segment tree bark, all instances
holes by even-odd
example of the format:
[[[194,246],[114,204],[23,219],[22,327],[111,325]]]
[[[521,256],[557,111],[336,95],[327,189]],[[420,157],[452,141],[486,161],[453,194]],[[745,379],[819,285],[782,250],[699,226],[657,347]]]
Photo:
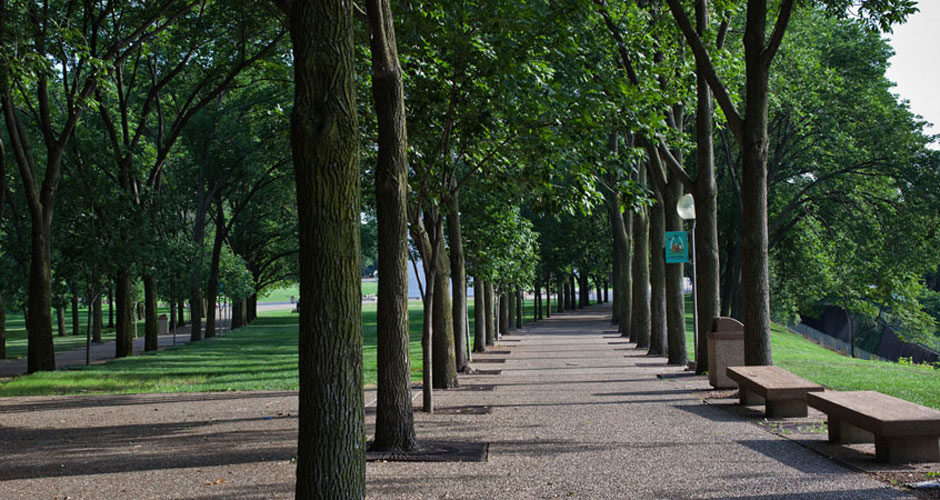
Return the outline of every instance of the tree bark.
[[[51,231],[44,223],[40,214],[32,217],[31,230],[32,234],[31,257],[28,291],[28,302],[26,324],[28,341],[27,352],[27,373],[34,373],[38,371],[55,370],[55,356],[53,343],[51,317],[51,293],[50,244]]]
[[[103,318],[102,311],[101,296],[100,293],[94,299],[92,319],[92,341],[95,343],[102,343]]]
[[[367,0],[366,7],[369,19],[373,93],[378,121],[378,159],[375,172],[375,188],[378,238],[378,276],[377,331],[378,396],[375,435],[371,448],[375,450],[411,450],[417,447],[411,396],[407,291],[408,287],[407,220],[407,133],[401,70],[398,57],[393,18],[388,0]]]
[[[504,294],[506,299],[507,311],[507,331],[511,331],[516,329],[516,297],[513,290],[509,289]]]
[[[219,279],[221,254],[224,242],[225,236],[227,232],[225,223],[224,208],[221,199],[217,199],[216,228],[211,257],[206,300],[207,304],[205,312],[206,321],[205,332],[205,338],[211,338],[216,336],[216,317],[217,301],[219,293]]]
[[[449,202],[449,212],[446,218],[448,237],[453,300],[452,305],[453,328],[456,368],[458,372],[466,372],[470,369],[466,355],[467,351],[468,328],[467,321],[467,283],[459,213],[460,209],[458,192],[453,184]]]
[[[665,264],[665,288],[666,294],[667,340],[668,364],[677,365],[686,365],[688,360],[685,329],[685,310],[684,306],[685,298],[683,291],[684,277],[684,264],[679,263]],[[672,177],[665,187],[663,208],[665,213],[666,231],[679,231],[683,229],[683,222],[675,208],[683,190],[681,184],[676,177]]]
[[[473,352],[481,353],[486,351],[486,345],[488,345],[487,328],[487,306],[485,286],[479,278],[474,278],[474,341]]]
[[[435,277],[434,312],[433,332],[434,336],[434,389],[450,389],[458,386],[458,381],[455,345],[453,308],[449,291],[450,273],[450,266],[448,257],[441,242],[441,250],[438,258],[439,266]]]
[[[541,320],[543,312],[542,309],[543,306],[542,301],[542,296],[541,281],[536,277],[535,286],[533,321]]]
[[[177,303],[178,315],[177,313],[178,319],[178,326],[185,326],[186,323],[185,318],[185,300],[181,300]]]
[[[607,279],[603,280],[604,285],[603,286],[603,294],[604,300],[603,298],[604,303],[610,302],[609,301],[609,292],[608,294],[609,286],[609,282]]]
[[[77,293],[75,293],[73,288],[73,292],[71,296],[72,330],[72,335],[77,336],[81,334],[80,328],[79,309],[79,299]]]
[[[524,292],[521,288],[517,288],[516,293],[516,300],[517,320],[516,322],[517,328],[523,328],[525,325],[525,309]]]
[[[156,288],[156,276],[152,274],[148,274],[143,276],[145,299],[145,351],[157,351],[159,343],[158,334],[159,336],[157,295]]]
[[[66,336],[66,328],[65,313],[64,306],[59,305],[54,309],[56,309],[58,336],[62,337]]]
[[[202,341],[202,321],[201,319],[203,315],[202,309],[203,301],[201,286],[197,285],[191,288],[190,297],[190,312],[191,342]]]
[[[116,274],[116,290],[115,294],[116,308],[116,328],[115,332],[116,340],[116,358],[133,356],[133,329],[135,317],[135,313],[131,295],[131,288],[132,284],[129,269],[126,267],[119,267]]]
[[[649,354],[656,356],[665,355],[667,342],[666,335],[666,286],[664,254],[665,246],[665,218],[662,195],[655,188],[656,203],[650,208],[649,243],[651,257],[650,272],[650,337]]]
[[[585,271],[581,271],[578,277],[578,292],[579,290],[578,304],[579,308],[590,306],[590,285],[588,273]]]
[[[551,298],[552,292],[551,280],[552,276],[551,273],[547,273],[545,282],[546,286],[546,295],[545,314],[546,318],[550,318],[552,310],[552,302]]]
[[[501,335],[505,335],[507,333],[508,329],[509,305],[507,299],[507,294],[504,292],[499,294],[498,301],[498,308],[499,312],[498,317],[498,330]]]
[[[108,285],[108,328],[114,328],[114,290],[112,285]]]
[[[6,307],[3,299],[2,290],[0,290],[0,360],[6,359]]]
[[[297,193],[300,262],[299,347],[299,433],[295,497],[299,500],[324,499],[362,499],[365,495],[365,446],[361,317],[358,134],[355,94],[352,3],[335,0],[317,1],[293,0],[287,17],[293,49],[295,102],[291,117],[291,143]]]
[[[486,339],[485,343],[487,347],[495,345],[496,329],[495,321],[497,314],[495,310],[496,304],[495,295],[492,283],[488,282],[484,282],[485,316],[485,331]]]
[[[170,333],[176,332],[177,324],[177,309],[175,300],[169,303],[169,310],[170,314],[169,323],[169,329]]]
[[[649,249],[650,239],[650,231],[648,213],[648,209],[642,208],[633,214],[633,255],[631,261],[633,278],[631,326],[631,333],[638,349],[650,349],[651,336],[650,285]],[[638,182],[642,185],[646,183],[646,170],[642,167],[639,171]]]

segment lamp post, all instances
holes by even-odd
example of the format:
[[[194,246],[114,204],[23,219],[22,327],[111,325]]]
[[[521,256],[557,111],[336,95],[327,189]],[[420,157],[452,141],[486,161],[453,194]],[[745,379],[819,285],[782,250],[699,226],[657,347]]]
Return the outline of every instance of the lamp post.
[[[695,212],[694,197],[690,192],[680,197],[676,207],[679,216],[684,220],[691,220],[691,234],[690,243],[692,251],[691,254],[692,276],[693,308],[693,320],[694,344],[693,348],[696,364],[700,361],[698,349],[699,345],[699,328],[697,314],[697,290],[696,259],[695,230],[696,216]]]

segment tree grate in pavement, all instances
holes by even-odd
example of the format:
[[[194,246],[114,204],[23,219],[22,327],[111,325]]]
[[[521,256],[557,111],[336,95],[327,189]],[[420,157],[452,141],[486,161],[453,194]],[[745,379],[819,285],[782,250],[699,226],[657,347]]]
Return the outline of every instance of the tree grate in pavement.
[[[455,388],[447,390],[460,391],[475,391],[473,392],[493,391],[496,389],[496,385],[476,384],[464,384]]]
[[[417,449],[405,452],[397,451],[392,452],[368,451],[365,458],[369,462],[487,462],[488,449],[489,443],[482,443],[447,441],[439,441],[421,440]]]
[[[497,358],[493,359],[478,359],[472,362],[477,363],[505,363],[507,359],[503,358]]]
[[[473,374],[474,375],[499,375],[501,374],[502,370],[475,370]]]

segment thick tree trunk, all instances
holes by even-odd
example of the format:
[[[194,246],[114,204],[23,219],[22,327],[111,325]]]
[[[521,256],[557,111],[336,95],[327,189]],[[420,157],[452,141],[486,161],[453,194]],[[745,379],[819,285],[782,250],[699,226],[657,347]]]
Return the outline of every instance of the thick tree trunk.
[[[603,279],[603,299],[604,303],[610,302],[609,301],[609,295],[608,291],[610,286],[609,287],[609,282],[606,278],[604,281]]]
[[[650,232],[647,208],[643,208],[633,214],[633,253],[631,261],[633,278],[631,327],[631,333],[638,349],[649,349],[651,332],[650,305],[650,278],[649,255]],[[646,170],[641,168],[639,172],[639,181],[641,185],[646,183]]]
[[[202,309],[203,301],[202,291],[200,286],[195,286],[191,288],[190,297],[190,314],[191,342],[199,341],[202,340],[202,323],[201,319],[203,315]]]
[[[79,298],[77,294],[73,291],[71,298],[72,327],[72,335],[77,336],[81,334],[80,326],[79,309]]]
[[[26,324],[28,338],[27,373],[49,370],[55,370],[55,356],[53,342],[51,315],[51,298],[50,239],[51,233],[44,223],[42,215],[36,214],[31,219],[32,244],[28,291],[28,302]]]
[[[293,48],[295,97],[291,120],[291,139],[297,194],[300,277],[299,332],[299,431],[295,498],[299,500],[324,499],[362,499],[365,495],[365,453],[360,268],[360,222],[357,107],[355,101],[353,26],[353,5],[347,1],[291,1],[288,24]]]
[[[492,283],[488,282],[484,282],[484,301],[485,329],[485,346],[492,346],[495,344],[496,332],[496,321],[497,311],[495,310],[496,304],[495,295]]]
[[[578,307],[581,308],[586,307],[590,305],[590,287],[588,272],[582,271],[578,277]]]
[[[57,323],[58,336],[63,337],[67,335],[66,328],[65,314],[65,310],[64,306],[60,305],[55,308],[56,309]]]
[[[116,310],[116,326],[115,330],[116,340],[116,352],[115,357],[119,358],[133,355],[133,330],[135,318],[134,306],[131,295],[131,288],[132,284],[129,269],[125,267],[119,267],[116,276],[116,289],[115,294]]]
[[[498,330],[501,335],[505,335],[508,330],[509,306],[506,293],[499,293],[498,300]]]
[[[667,340],[668,364],[679,365],[686,365],[688,361],[685,328],[685,297],[683,292],[684,278],[684,264],[666,264],[665,272],[667,331]],[[683,229],[683,222],[675,209],[683,190],[681,185],[677,178],[673,177],[665,187],[664,200],[664,207],[666,227],[666,231],[679,231]]]
[[[506,297],[507,309],[507,331],[511,331],[516,329],[516,297],[514,291],[510,289],[503,295]]]
[[[468,336],[467,313],[467,283],[461,230],[459,214],[460,209],[458,191],[453,191],[449,203],[449,213],[446,218],[448,237],[453,301],[452,305],[453,327],[456,367],[458,372],[466,372],[470,369],[467,358],[467,342]]]
[[[145,351],[154,351],[158,350],[158,338],[159,332],[156,276],[151,274],[143,276],[145,299]]]
[[[478,353],[485,352],[487,343],[486,312],[485,286],[479,278],[474,278],[474,340],[473,351]]]
[[[243,298],[238,300],[233,300],[232,305],[232,310],[231,331],[244,326],[243,314],[245,310],[245,302]]]
[[[666,325],[667,321],[666,312],[665,257],[664,253],[665,247],[665,216],[661,194],[656,190],[656,202],[649,210],[650,223],[649,228],[650,268],[650,336],[649,355],[661,356],[666,354]]]
[[[412,450],[418,445],[414,429],[411,395],[407,291],[408,287],[407,220],[407,135],[402,80],[392,15],[388,0],[367,0],[366,5],[369,18],[373,92],[379,129],[378,159],[375,174],[378,239],[378,289],[377,319],[378,395],[375,437],[372,444],[374,450]]]
[[[94,299],[92,319],[92,341],[95,343],[102,343],[103,318],[102,309],[101,296],[99,293]]]
[[[458,386],[458,380],[454,336],[454,323],[453,310],[448,287],[450,280],[450,269],[449,260],[442,243],[439,258],[439,269],[435,277],[434,311],[433,332],[434,355],[433,388],[438,389],[450,389]]]

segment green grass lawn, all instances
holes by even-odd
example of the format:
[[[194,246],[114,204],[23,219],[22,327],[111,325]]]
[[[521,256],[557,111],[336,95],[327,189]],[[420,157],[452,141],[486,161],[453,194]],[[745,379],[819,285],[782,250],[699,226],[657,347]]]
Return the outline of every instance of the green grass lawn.
[[[289,302],[291,296],[298,298],[300,294],[298,285],[284,287],[271,290],[259,298],[259,302]],[[377,281],[373,279],[363,279],[361,283],[362,295],[377,295]]]
[[[241,390],[280,390],[297,388],[297,315],[286,311],[263,312],[253,325],[231,332],[225,336],[174,348],[151,355],[144,355],[86,368],[25,376],[0,384],[0,396],[102,393],[189,392]],[[777,365],[832,389],[847,390],[875,390],[934,408],[940,408],[940,371],[926,366],[909,366],[887,362],[852,359],[827,350],[775,324],[772,339],[774,360]],[[376,384],[376,312],[374,303],[363,306],[364,360],[364,378],[367,385]],[[419,381],[422,367],[420,342],[422,309],[420,303],[412,302],[409,307],[412,369],[412,380]],[[527,320],[532,317],[533,301],[526,301]],[[473,328],[473,306],[471,302],[469,316],[471,333]],[[691,323],[687,340],[691,354]]]

